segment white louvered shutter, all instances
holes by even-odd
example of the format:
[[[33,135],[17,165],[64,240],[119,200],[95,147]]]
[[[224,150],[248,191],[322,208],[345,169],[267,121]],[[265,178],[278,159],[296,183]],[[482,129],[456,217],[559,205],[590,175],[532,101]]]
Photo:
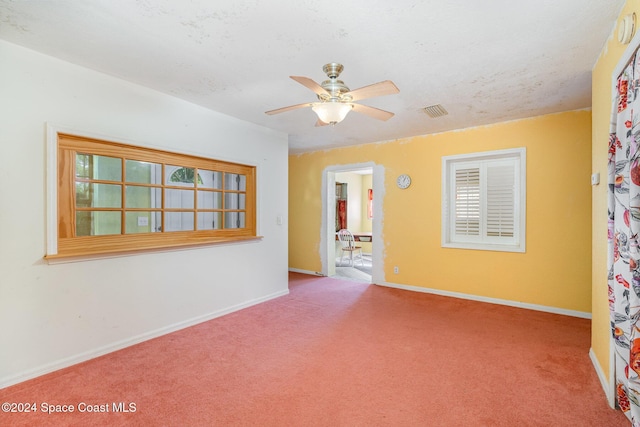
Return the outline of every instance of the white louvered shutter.
[[[455,182],[454,209],[454,235],[459,236],[480,236],[480,214],[481,210],[480,201],[480,170],[477,166],[471,168],[466,168],[456,169],[454,178]]]
[[[515,166],[513,162],[500,162],[496,164],[487,164],[486,171],[487,176],[486,181],[486,236],[490,238],[494,237],[509,238],[513,238],[515,233]]]

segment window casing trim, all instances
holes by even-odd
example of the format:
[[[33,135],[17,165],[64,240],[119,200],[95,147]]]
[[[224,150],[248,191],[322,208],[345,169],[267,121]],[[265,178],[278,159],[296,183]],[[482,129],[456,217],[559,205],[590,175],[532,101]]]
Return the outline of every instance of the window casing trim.
[[[257,162],[252,162],[224,159],[217,156],[214,160],[205,154],[183,151],[177,152],[154,146],[78,130],[47,123],[46,129],[46,252],[44,257],[49,263],[69,262],[130,255],[135,253],[174,250],[180,250],[207,245],[249,242],[263,239],[259,234],[259,179],[260,169]],[[118,237],[132,237],[133,235],[123,235],[75,237],[76,242],[68,242],[61,244],[59,237],[58,190],[59,147],[58,142],[60,135],[107,142],[111,141],[115,144],[126,145],[143,150],[158,151],[179,156],[200,158],[214,162],[236,164],[242,167],[253,168],[252,184],[253,199],[251,223],[246,225],[249,231],[218,230],[215,237],[205,231],[175,231],[161,234],[172,235],[164,242],[153,242],[154,236],[135,235],[138,245],[132,248],[118,241]],[[85,243],[90,240],[100,241],[113,247],[107,249],[87,249]],[[78,247],[85,247],[82,251],[75,252]],[[73,253],[66,253],[70,248]]]
[[[469,249],[510,252],[518,252],[522,253],[526,251],[526,147],[447,156],[442,156],[442,213],[441,236],[441,246],[447,248]],[[511,239],[496,239],[482,238],[475,239],[471,238],[466,241],[461,241],[452,237],[452,208],[454,203],[451,199],[454,193],[455,179],[452,174],[456,165],[474,162],[482,163],[493,160],[497,161],[503,159],[515,159],[518,163],[515,180],[517,185],[516,192],[516,202],[514,212],[515,227],[516,235]]]

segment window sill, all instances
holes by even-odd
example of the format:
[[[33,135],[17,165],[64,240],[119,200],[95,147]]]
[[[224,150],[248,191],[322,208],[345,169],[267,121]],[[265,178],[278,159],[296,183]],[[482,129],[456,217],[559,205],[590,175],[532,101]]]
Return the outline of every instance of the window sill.
[[[255,241],[261,241],[264,236],[238,236],[234,237],[221,237],[198,242],[175,243],[144,248],[140,248],[131,250],[124,250],[120,248],[115,248],[111,250],[107,250],[101,249],[93,251],[89,250],[77,251],[70,253],[62,253],[45,255],[44,260],[51,265],[95,260],[130,256],[135,255],[182,250],[186,250],[208,246],[223,244],[245,243]]]
[[[494,251],[504,252],[525,253],[526,251],[524,246],[512,245],[489,244],[483,243],[475,243],[447,242],[440,245],[444,248],[460,249],[471,250]]]

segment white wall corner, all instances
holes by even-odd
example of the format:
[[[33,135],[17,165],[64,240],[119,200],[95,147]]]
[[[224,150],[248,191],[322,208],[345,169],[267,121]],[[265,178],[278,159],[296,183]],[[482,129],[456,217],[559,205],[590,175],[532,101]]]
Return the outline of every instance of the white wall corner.
[[[589,356],[599,379],[609,405],[612,409],[616,409],[615,404],[614,382],[607,379],[601,366],[592,348],[590,348],[589,352]]]

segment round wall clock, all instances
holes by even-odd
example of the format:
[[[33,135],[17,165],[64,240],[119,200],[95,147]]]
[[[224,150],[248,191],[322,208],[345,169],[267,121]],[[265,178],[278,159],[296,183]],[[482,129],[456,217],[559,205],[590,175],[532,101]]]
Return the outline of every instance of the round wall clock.
[[[397,185],[400,189],[404,189],[408,188],[411,184],[411,179],[409,175],[405,174],[402,174],[398,176],[397,181]]]

